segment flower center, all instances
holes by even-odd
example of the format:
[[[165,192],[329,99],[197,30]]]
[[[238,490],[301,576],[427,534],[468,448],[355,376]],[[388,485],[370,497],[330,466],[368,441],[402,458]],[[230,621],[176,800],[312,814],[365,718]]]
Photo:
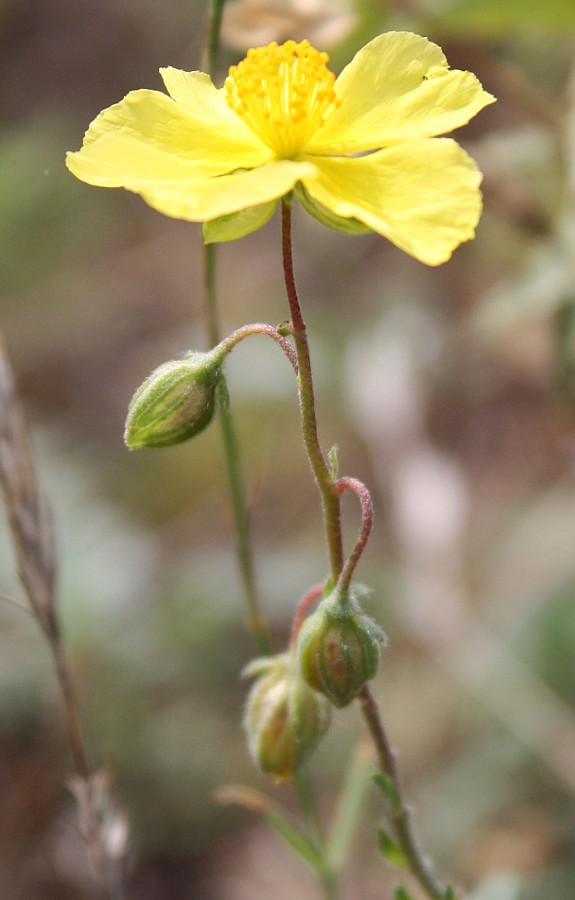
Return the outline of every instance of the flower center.
[[[300,152],[310,137],[320,128],[327,116],[339,103],[334,90],[335,75],[327,68],[328,54],[317,51],[306,39],[298,43],[290,40],[279,46],[274,42],[264,47],[249,50],[246,58],[237,65],[231,67],[224,86],[226,102],[257,135],[281,158],[292,158]]]

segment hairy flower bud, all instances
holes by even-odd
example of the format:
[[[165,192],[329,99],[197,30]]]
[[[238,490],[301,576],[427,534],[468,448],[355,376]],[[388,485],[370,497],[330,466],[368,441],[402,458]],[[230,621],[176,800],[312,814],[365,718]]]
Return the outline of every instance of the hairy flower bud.
[[[275,775],[279,779],[289,779],[311,754],[327,730],[331,717],[331,708],[329,703],[310,688],[301,676],[294,655],[285,653],[274,657],[255,660],[244,670],[247,675],[259,675],[249,694],[244,720],[250,751],[255,761],[263,771]]]
[[[343,598],[335,593],[322,602],[317,610],[304,621],[298,637],[298,652],[302,674],[310,687],[324,695],[337,707],[344,707],[354,699],[366,682],[376,675],[379,664],[381,646],[385,641],[384,633],[375,622],[362,613],[355,599],[349,596]]]
[[[137,449],[147,447],[152,448],[170,446],[186,440],[197,434],[209,424],[215,412],[215,397],[216,387],[221,377],[221,354],[192,352],[179,360],[173,360],[163,364],[153,371],[134,394],[129,406],[125,429],[125,442],[128,447]]]

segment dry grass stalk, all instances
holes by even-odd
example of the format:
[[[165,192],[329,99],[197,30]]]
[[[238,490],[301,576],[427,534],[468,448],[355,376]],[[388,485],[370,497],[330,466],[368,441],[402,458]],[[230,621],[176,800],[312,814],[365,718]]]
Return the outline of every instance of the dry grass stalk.
[[[70,781],[70,787],[77,801],[79,813],[79,826],[98,880],[110,900],[121,900],[121,871],[128,839],[127,819],[111,800],[108,774],[101,771],[90,773],[82,736],[73,682],[62,644],[57,614],[55,588],[57,569],[52,524],[47,507],[39,491],[28,436],[24,413],[17,392],[13,374],[3,339],[0,333],[0,480],[18,565],[18,572],[31,612],[47,641],[53,660],[63,705],[67,738],[74,763],[75,775]]]

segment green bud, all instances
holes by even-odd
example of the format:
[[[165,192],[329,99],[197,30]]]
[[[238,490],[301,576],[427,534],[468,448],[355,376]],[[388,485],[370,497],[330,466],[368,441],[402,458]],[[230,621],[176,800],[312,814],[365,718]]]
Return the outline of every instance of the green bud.
[[[244,720],[250,751],[256,763],[263,771],[274,775],[279,779],[289,779],[311,754],[327,730],[331,717],[331,706],[325,699],[310,689],[300,674],[295,657],[287,653],[273,657],[255,660],[244,670],[247,675],[260,675],[249,693]]]
[[[385,635],[375,622],[362,613],[355,599],[351,596],[342,597],[334,593],[323,601],[315,612],[304,621],[298,637],[298,652],[302,674],[310,687],[326,696],[338,708],[348,705],[357,695],[363,686],[376,675],[379,665],[381,647],[385,640]]]
[[[181,359],[164,363],[152,372],[135,393],[129,406],[125,429],[125,442],[128,447],[136,449],[171,446],[189,439],[205,428],[213,418],[216,404],[216,387],[221,377],[221,354],[192,352]]]

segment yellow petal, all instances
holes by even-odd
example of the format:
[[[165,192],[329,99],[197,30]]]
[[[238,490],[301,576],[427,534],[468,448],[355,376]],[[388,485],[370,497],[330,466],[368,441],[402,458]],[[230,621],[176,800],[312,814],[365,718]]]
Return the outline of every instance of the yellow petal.
[[[311,163],[282,160],[248,171],[238,171],[231,174],[212,178],[150,182],[134,180],[124,186],[141,195],[149,205],[165,215],[190,221],[204,221],[224,216],[283,197],[291,191],[297,182],[314,176],[315,168]]]
[[[121,145],[124,149],[117,160],[115,186],[122,186],[124,176],[129,176],[132,164],[138,167],[142,158],[146,167],[150,167],[153,151],[157,160],[158,177],[164,177],[163,171],[174,162],[183,161],[194,162],[200,165],[203,172],[218,174],[240,168],[251,168],[270,160],[271,152],[241,121],[231,110],[221,118],[221,97],[208,79],[198,91],[198,101],[194,109],[191,101],[186,107],[160,92],[145,90],[131,92],[120,102],[102,112],[91,124],[84,139],[83,148],[72,156],[76,158],[90,150],[89,160],[97,159],[96,146],[100,151],[111,176],[113,167],[112,148],[117,148],[116,138],[121,138]],[[84,177],[74,170],[73,163],[70,167],[78,177]],[[83,164],[83,170],[88,174],[88,164]],[[111,137],[114,143],[108,148],[107,143]],[[216,98],[212,107],[209,103]]]
[[[259,140],[227,103],[224,90],[215,87],[209,75],[198,71],[188,72],[170,67],[160,69],[161,76],[172,99],[191,113],[195,120],[205,128],[216,131],[218,138],[237,140],[241,137],[248,146],[259,146]]]
[[[438,265],[446,261],[459,244],[472,238],[481,212],[480,174],[473,160],[454,140],[430,138],[396,146],[364,157],[342,159],[314,158],[317,176],[303,182],[310,195],[338,216],[355,218],[387,238],[403,250],[426,264]]]
[[[494,102],[494,98],[484,90],[475,76],[468,72],[449,69],[444,54],[438,46],[417,35],[405,32],[389,32],[374,39],[361,49],[336,80],[335,89],[341,101],[306,147],[309,152],[349,153],[375,149],[403,141],[444,134],[464,124],[486,105]]]
[[[90,184],[102,187],[126,187],[135,180],[139,182],[165,180],[177,180],[212,176],[213,170],[208,161],[204,168],[201,161],[189,160],[157,148],[154,143],[136,140],[117,131],[109,133],[98,140],[86,144],[80,151],[66,154],[66,165],[77,178]]]

